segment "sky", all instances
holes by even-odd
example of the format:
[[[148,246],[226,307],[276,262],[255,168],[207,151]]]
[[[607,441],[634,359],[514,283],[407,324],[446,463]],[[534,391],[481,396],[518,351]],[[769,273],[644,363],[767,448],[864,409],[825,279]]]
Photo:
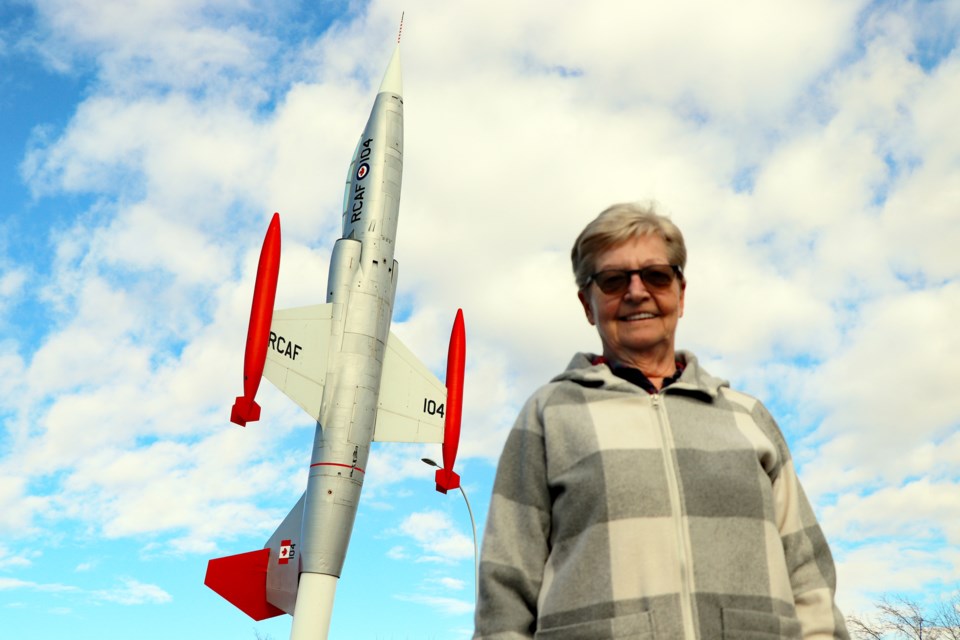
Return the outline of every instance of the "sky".
[[[338,235],[345,171],[393,48],[401,15],[405,113],[404,177],[396,255],[401,270],[393,329],[442,379],[454,312],[463,307],[467,332],[466,396],[458,468],[482,534],[497,456],[519,407],[532,392],[562,370],[575,351],[599,351],[599,341],[577,302],[568,252],[581,227],[612,202],[652,200],[682,228],[689,248],[687,302],[677,341],[736,388],[761,397],[779,420],[837,561],[839,606],[847,613],[864,612],[882,594],[906,594],[928,603],[957,594],[960,574],[960,374],[960,226],[960,3],[850,0],[636,1],[578,0],[552,5],[531,1],[9,0],[0,5],[0,556],[0,619],[4,633],[22,640],[143,638],[286,638],[290,617],[255,623],[202,585],[207,559],[260,548],[304,489],[313,431],[311,420],[266,382],[261,388],[262,420],[243,429],[229,423],[229,407],[242,390],[243,348],[259,248],[272,212],[282,214],[283,246],[277,307],[322,303],[330,250]],[[335,607],[330,638],[467,639],[473,627],[473,543],[467,508],[459,493],[438,494],[422,456],[440,459],[439,446],[375,444]]]

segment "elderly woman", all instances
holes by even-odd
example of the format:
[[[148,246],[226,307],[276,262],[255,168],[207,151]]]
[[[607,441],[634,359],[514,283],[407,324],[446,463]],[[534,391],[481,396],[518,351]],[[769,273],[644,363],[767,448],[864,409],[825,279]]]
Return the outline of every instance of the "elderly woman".
[[[680,230],[668,219],[648,208],[623,203],[606,209],[581,232],[572,249],[573,268],[587,320],[598,329],[603,354],[577,354],[566,370],[529,398],[509,436],[499,463],[483,545],[475,638],[599,639],[606,638],[847,638],[843,618],[834,603],[835,573],[830,551],[798,480],[786,442],[772,417],[760,402],[705,372],[692,353],[675,350],[675,332],[684,308],[686,251]]]

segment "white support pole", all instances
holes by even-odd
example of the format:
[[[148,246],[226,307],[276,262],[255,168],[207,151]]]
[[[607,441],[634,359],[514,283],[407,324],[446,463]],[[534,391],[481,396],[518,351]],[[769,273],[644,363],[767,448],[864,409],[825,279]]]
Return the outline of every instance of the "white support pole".
[[[314,573],[301,573],[291,631],[290,640],[327,640],[332,614],[334,598],[338,580],[336,576]]]

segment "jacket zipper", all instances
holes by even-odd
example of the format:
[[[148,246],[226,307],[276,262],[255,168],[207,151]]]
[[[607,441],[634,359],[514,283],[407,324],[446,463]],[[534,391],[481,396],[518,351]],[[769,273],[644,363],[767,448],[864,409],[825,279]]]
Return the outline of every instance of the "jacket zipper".
[[[650,394],[660,430],[662,442],[662,452],[673,520],[676,526],[675,532],[680,573],[680,605],[684,635],[688,640],[695,640],[698,636],[692,589],[693,581],[692,560],[688,553],[689,546],[688,533],[684,524],[678,472],[674,461],[673,452],[675,448],[669,423],[659,393]]]

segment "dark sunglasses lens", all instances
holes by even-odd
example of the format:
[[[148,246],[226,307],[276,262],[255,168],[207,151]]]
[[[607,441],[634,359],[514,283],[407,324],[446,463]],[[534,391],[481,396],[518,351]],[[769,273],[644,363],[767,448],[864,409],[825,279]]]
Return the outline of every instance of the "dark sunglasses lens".
[[[672,283],[674,278],[674,273],[672,267],[665,267],[657,266],[655,267],[649,267],[641,271],[641,277],[645,284],[651,287],[661,289],[669,287]]]
[[[626,273],[622,271],[608,271],[599,273],[594,276],[594,280],[602,292],[609,294],[616,293],[627,288],[630,276]]]

